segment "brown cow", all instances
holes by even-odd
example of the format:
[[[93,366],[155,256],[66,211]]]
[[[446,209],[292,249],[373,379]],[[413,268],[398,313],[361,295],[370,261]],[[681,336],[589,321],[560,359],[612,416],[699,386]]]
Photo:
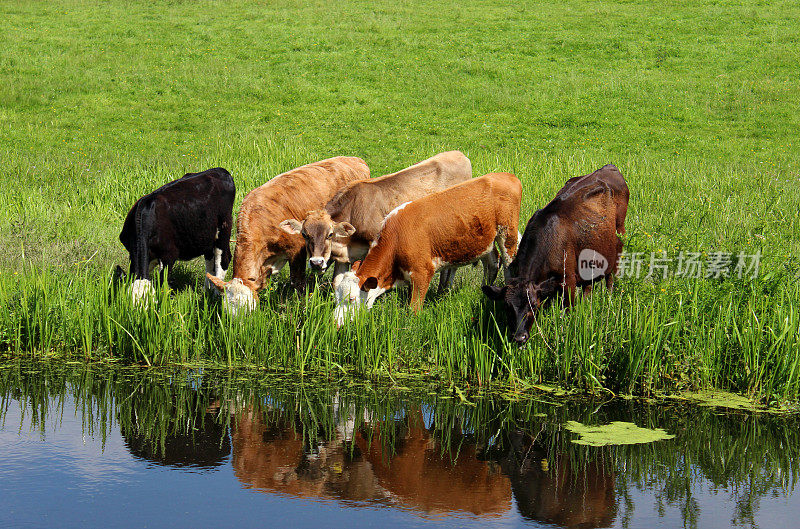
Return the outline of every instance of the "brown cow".
[[[510,268],[511,279],[502,287],[483,286],[484,293],[491,299],[504,299],[506,306],[509,325],[514,325],[514,340],[521,344],[527,341],[535,312],[540,306],[560,292],[565,291],[563,304],[568,307],[574,300],[576,287],[581,286],[585,294],[589,294],[594,281],[604,277],[608,288],[613,287],[613,276],[616,272],[618,256],[622,249],[622,240],[616,235],[625,233],[624,223],[629,199],[629,190],[624,178],[615,166],[608,165],[588,175],[571,178],[548,205],[534,214],[528,222],[520,244],[519,252]]]
[[[268,284],[269,277],[279,272],[288,260],[292,284],[301,291],[305,285],[305,241],[301,236],[288,234],[278,227],[280,221],[288,217],[304,217],[311,211],[323,207],[341,188],[354,181],[370,178],[369,168],[362,159],[354,157],[336,157],[302,166],[282,174],[248,193],[243,200],[237,219],[237,238],[233,261],[233,279],[228,282],[212,276],[206,275],[219,290],[225,293],[226,308],[234,314],[240,309],[253,310],[258,300],[258,292]]]
[[[305,239],[311,270],[321,273],[328,267],[332,258],[335,262],[334,283],[339,281],[339,276],[347,271],[351,263],[364,258],[371,244],[379,235],[383,220],[389,212],[401,204],[431,194],[472,178],[471,161],[459,151],[449,151],[434,156],[398,172],[377,178],[352,183],[337,193],[328,203],[324,209],[310,212],[302,222],[295,219],[288,219],[281,223],[281,227],[290,234],[302,234]],[[449,279],[443,276],[445,282]]]
[[[345,274],[335,287],[337,303],[335,315],[337,323],[341,324],[346,314],[364,302],[369,309],[378,296],[401,282],[410,282],[412,290],[411,306],[414,311],[420,311],[432,277],[437,269],[448,267],[458,267],[480,260],[484,262],[484,283],[491,284],[497,276],[497,244],[506,275],[510,261],[516,254],[518,239],[518,225],[521,202],[521,183],[512,173],[492,173],[457,185],[398,207],[386,217],[380,236],[360,266]]]
[[[469,513],[478,516],[494,516],[510,511],[512,495],[510,483],[497,466],[478,460],[474,443],[464,442],[457,452],[444,453],[441,443],[435,439],[425,426],[421,411],[411,412],[403,435],[382,434],[380,425],[351,429],[350,441],[337,430],[335,439],[314,443],[311,447],[301,431],[295,431],[291,423],[272,420],[262,412],[245,411],[238,415],[231,429],[232,463],[234,474],[246,488],[298,497],[335,499],[351,506],[353,501],[366,503],[374,507],[391,506],[414,509],[423,513],[444,515]],[[387,454],[387,444],[392,444],[392,454]]]

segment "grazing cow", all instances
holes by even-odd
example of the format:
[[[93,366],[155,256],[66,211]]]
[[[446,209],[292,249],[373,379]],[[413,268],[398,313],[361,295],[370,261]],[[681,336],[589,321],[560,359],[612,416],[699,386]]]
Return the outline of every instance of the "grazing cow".
[[[472,178],[471,161],[459,151],[451,151],[436,155],[401,171],[381,177],[352,183],[337,193],[327,204],[324,209],[310,212],[303,221],[289,219],[281,223],[281,227],[290,234],[302,234],[305,239],[310,267],[313,271],[320,273],[325,271],[331,260],[335,261],[334,284],[340,280],[339,276],[348,270],[351,263],[364,258],[371,244],[379,235],[383,220],[387,214],[402,203],[415,200]],[[452,278],[443,276],[444,282]]]
[[[568,307],[574,300],[576,287],[581,286],[585,294],[589,294],[594,281],[604,277],[608,288],[612,288],[617,266],[617,259],[622,250],[622,242],[617,234],[625,234],[624,224],[630,193],[624,178],[615,166],[607,165],[588,175],[571,178],[550,203],[533,215],[526,225],[517,256],[510,268],[511,279],[502,287],[483,286],[483,291],[490,299],[505,300],[509,324],[514,330],[514,340],[521,345],[527,341],[535,312],[540,306],[564,290],[563,304]]]
[[[127,214],[119,239],[130,254],[130,274],[134,279],[132,294],[134,303],[141,302],[154,291],[149,278],[154,267],[171,269],[177,260],[189,260],[202,255],[206,261],[206,273],[220,278],[224,277],[231,259],[229,243],[232,225],[232,211],[235,194],[235,183],[228,171],[222,168],[216,168],[197,173],[189,173],[180,178],[165,185],[138,200]],[[205,285],[210,288],[211,283],[207,280]]]
[[[335,315],[337,323],[341,325],[345,315],[362,302],[370,308],[378,296],[399,283],[409,282],[412,290],[411,307],[415,312],[421,310],[432,276],[439,268],[454,268],[482,260],[484,264],[484,283],[491,284],[496,277],[498,269],[496,242],[506,275],[509,263],[516,253],[518,238],[518,225],[521,202],[521,183],[512,173],[492,173],[456,185],[444,190],[400,206],[387,216],[379,237],[359,267],[355,266],[335,284],[337,305]]]
[[[322,208],[344,185],[370,177],[369,169],[364,161],[355,157],[336,157],[302,166],[282,174],[248,193],[243,200],[237,220],[237,237],[233,260],[233,279],[228,282],[209,276],[214,285],[225,294],[225,306],[232,314],[241,309],[254,310],[258,299],[258,291],[267,285],[270,276],[279,272],[285,264],[289,262],[291,283],[298,290],[305,289],[305,240],[301,236],[288,234],[277,225],[285,218],[304,218],[310,211]]]

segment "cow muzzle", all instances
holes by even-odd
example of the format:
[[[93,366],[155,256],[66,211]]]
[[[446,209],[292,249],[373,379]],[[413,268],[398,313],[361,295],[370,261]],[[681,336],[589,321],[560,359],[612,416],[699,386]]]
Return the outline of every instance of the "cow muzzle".
[[[520,346],[524,345],[528,340],[529,339],[529,335],[528,331],[522,331],[515,333],[513,340]]]
[[[320,272],[324,271],[327,267],[327,260],[322,257],[310,257],[309,260],[309,264],[312,270],[317,271],[315,272]]]

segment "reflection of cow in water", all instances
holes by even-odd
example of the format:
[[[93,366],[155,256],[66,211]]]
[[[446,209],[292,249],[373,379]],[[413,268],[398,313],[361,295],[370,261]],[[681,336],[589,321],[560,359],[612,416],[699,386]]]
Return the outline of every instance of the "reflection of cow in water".
[[[224,427],[215,420],[215,414],[208,410],[195,421],[194,434],[168,434],[163,445],[128,427],[121,430],[126,444],[134,456],[160,464],[182,467],[210,468],[223,464],[230,452],[234,473],[244,487],[260,491],[312,499],[326,499],[352,504],[382,505],[412,509],[425,515],[468,514],[479,517],[496,516],[511,512],[512,493],[520,514],[527,519],[573,528],[607,527],[616,517],[613,474],[603,458],[578,464],[565,454],[549,453],[520,431],[501,435],[492,449],[481,453],[470,438],[458,431],[450,432],[450,445],[458,448],[448,452],[425,425],[421,411],[411,412],[398,423],[378,422],[353,430],[352,424],[340,424],[335,439],[315,444],[308,441],[317,437],[315,432],[303,432],[302,425],[285,421],[279,412],[242,411],[233,418],[229,440]]]
[[[130,453],[135,457],[161,465],[180,467],[213,468],[224,464],[231,451],[231,444],[224,425],[218,423],[213,412],[208,410],[196,419],[192,428],[188,432],[180,425],[176,426],[173,419],[165,427],[166,434],[163,440],[154,437],[151,424],[140,429],[135,425],[120,423],[122,437]]]
[[[616,513],[614,472],[607,466],[607,459],[598,457],[581,463],[574,461],[566,454],[557,454],[549,458],[546,452],[535,444],[530,436],[515,431],[506,435],[507,448],[494,457],[500,464],[504,473],[509,477],[519,512],[526,518],[568,528],[589,528],[608,527],[613,523]]]
[[[385,442],[378,427],[370,433],[354,431],[351,444],[340,439],[320,444],[311,451],[290,423],[278,427],[268,426],[258,414],[241,414],[232,430],[233,463],[235,475],[246,487],[303,497],[311,497],[408,507],[430,514],[442,514],[454,511],[476,515],[490,515],[509,511],[511,504],[511,491],[507,480],[495,466],[477,460],[474,445],[467,445],[451,457],[445,453],[425,428],[420,416],[409,419],[404,435],[398,437],[389,449],[395,452],[387,457]]]
[[[451,441],[459,450],[448,453],[424,425],[421,412],[417,411],[407,416],[399,427],[395,424],[396,435],[389,435],[389,424],[365,427],[350,434],[340,431],[336,439],[310,448],[292,424],[267,421],[262,413],[243,413],[232,430],[234,472],[247,488],[307,498],[319,498],[411,508],[429,515],[470,514],[483,517],[510,512],[512,492],[520,514],[526,518],[567,527],[593,528],[607,526],[613,522],[616,512],[613,475],[600,459],[577,466],[566,455],[549,457],[532,443],[530,437],[516,432],[507,435],[507,448],[490,455],[491,462],[481,461],[475,444],[459,432],[452,432]]]

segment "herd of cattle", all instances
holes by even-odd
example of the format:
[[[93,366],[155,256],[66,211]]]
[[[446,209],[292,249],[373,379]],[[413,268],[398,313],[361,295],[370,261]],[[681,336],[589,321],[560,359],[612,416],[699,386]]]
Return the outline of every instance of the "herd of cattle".
[[[565,306],[573,303],[578,286],[588,295],[594,281],[604,278],[611,289],[621,242],[630,191],[617,167],[608,165],[588,175],[570,178],[550,203],[532,215],[520,240],[518,232],[522,186],[512,173],[491,173],[473,179],[471,161],[459,151],[444,152],[393,174],[371,179],[367,163],[356,157],[336,157],[305,165],[277,176],[245,195],[237,218],[235,252],[230,252],[235,184],[229,172],[221,168],[186,175],[137,200],[126,217],[119,239],[130,254],[133,302],[141,304],[154,292],[149,276],[155,268],[169,271],[176,261],[205,257],[207,288],[223,293],[225,308],[232,313],[255,310],[259,292],[288,261],[291,283],[297,290],[305,290],[306,263],[318,274],[334,264],[335,318],[340,326],[361,306],[371,307],[380,294],[405,283],[410,285],[412,310],[420,311],[434,273],[440,271],[439,292],[451,286],[456,268],[481,261],[484,273],[483,291],[490,299],[504,299],[515,342],[526,342],[537,309],[561,292]],[[581,268],[588,250],[605,265],[587,275]],[[501,288],[492,286],[502,263],[506,284]],[[232,280],[223,280],[233,259]]]

